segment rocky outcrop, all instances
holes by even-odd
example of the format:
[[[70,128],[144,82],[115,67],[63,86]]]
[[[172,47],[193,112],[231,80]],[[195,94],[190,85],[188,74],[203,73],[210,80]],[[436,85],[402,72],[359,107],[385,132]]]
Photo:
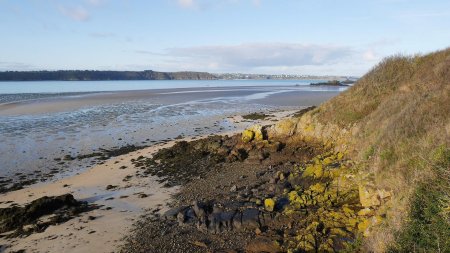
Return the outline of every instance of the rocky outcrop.
[[[245,202],[225,203],[224,204],[217,202],[215,203],[211,202],[209,203],[194,201],[191,206],[179,207],[168,210],[163,216],[169,220],[177,220],[180,226],[195,226],[200,230],[215,234],[227,231],[249,229],[253,230],[266,225],[271,222],[271,216],[257,208],[253,205]]]
[[[60,195],[62,196],[48,197],[46,196],[35,200],[23,207],[17,206],[0,209],[0,233],[16,231],[8,236],[16,236],[24,234],[28,234],[45,230],[48,226],[64,222],[85,211],[92,210],[93,206],[89,206],[86,202],[77,201],[71,194]],[[40,219],[44,217],[45,215],[45,219]]]

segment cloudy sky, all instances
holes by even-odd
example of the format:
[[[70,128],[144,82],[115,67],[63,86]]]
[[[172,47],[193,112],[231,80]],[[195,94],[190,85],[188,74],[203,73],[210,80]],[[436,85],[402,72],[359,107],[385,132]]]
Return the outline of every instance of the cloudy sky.
[[[243,72],[248,73],[338,75],[362,75],[384,57],[397,53],[410,54],[430,52],[450,46],[450,1],[438,0],[226,0],[6,0],[0,0],[0,70],[47,70],[70,69],[123,70],[144,70],[175,71],[186,70],[215,72]]]

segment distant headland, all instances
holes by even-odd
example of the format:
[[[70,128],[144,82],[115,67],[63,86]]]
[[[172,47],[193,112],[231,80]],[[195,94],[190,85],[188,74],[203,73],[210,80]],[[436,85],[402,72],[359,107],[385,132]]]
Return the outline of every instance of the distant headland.
[[[356,79],[355,77],[335,76],[294,75],[281,74],[279,75],[259,74],[225,73],[216,74],[205,72],[195,72],[191,71],[173,72],[160,72],[151,70],[137,71],[110,71],[88,70],[59,70],[55,71],[8,71],[0,72],[0,81],[97,81],[120,80],[236,80],[241,79],[264,80],[341,80]]]

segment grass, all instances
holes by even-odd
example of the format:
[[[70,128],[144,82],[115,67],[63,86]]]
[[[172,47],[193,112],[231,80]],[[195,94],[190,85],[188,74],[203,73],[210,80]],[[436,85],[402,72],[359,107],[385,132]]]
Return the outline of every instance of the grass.
[[[448,210],[450,203],[450,83],[450,48],[425,55],[406,56],[398,55],[387,58],[380,63],[359,80],[354,86],[312,111],[310,115],[323,124],[332,123],[346,129],[355,128],[358,132],[354,135],[352,159],[364,165],[361,172],[374,176],[374,183],[380,188],[394,190],[394,197],[391,201],[392,206],[386,216],[388,226],[381,227],[372,238],[366,241],[364,246],[367,251],[386,251],[389,245],[396,245],[391,250],[419,252],[429,247],[433,251],[444,250],[450,251],[442,240],[442,236],[447,235],[450,228],[450,220]]]
[[[438,189],[433,189],[434,182],[428,182],[430,183],[420,185],[416,190],[412,200],[410,213],[409,216],[409,221],[401,232],[397,236],[397,242],[388,250],[391,252],[450,252],[450,227],[445,219],[442,215],[442,207],[440,204],[442,200],[442,196]]]

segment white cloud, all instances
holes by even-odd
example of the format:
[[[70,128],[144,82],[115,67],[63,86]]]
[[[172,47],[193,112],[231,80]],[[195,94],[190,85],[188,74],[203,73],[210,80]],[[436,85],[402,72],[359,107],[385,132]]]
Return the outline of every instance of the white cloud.
[[[62,14],[76,21],[86,21],[90,19],[90,15],[88,11],[83,7],[81,6],[71,7],[60,5],[58,9]]]
[[[368,61],[372,61],[378,59],[378,58],[373,50],[369,49],[370,50],[365,51],[362,56],[364,60]]]
[[[143,50],[135,50],[134,53],[139,55],[139,61],[149,64],[147,68],[165,71],[181,71],[185,70],[206,71],[216,73],[231,72],[277,74],[283,73],[292,74],[337,75],[351,75],[358,76],[363,74],[381,59],[382,55],[378,54],[374,47],[365,46],[361,48],[347,46],[324,44],[282,43],[265,43],[259,42],[233,45],[209,45],[193,47],[169,48],[162,52]]]
[[[278,66],[321,65],[339,61],[354,54],[354,50],[348,47],[329,45],[301,44],[289,43],[249,43],[247,44],[224,46],[206,46],[183,48],[172,48],[168,49],[168,56],[179,58],[187,58],[196,61],[213,62],[219,66],[224,67],[255,67]]]

